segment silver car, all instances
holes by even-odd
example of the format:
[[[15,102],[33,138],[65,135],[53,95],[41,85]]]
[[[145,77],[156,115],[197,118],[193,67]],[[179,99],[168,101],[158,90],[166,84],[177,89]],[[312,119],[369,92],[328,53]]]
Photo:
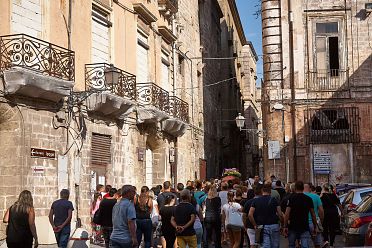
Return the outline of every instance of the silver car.
[[[365,187],[363,188],[359,188],[350,190],[348,194],[346,195],[344,199],[341,203],[343,208],[343,215],[347,214],[347,213],[356,208],[359,203],[365,198],[369,195],[372,194],[372,187]]]

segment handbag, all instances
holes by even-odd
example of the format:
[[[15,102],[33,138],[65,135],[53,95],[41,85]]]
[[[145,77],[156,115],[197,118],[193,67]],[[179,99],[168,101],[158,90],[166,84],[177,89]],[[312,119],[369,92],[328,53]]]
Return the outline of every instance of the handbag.
[[[163,222],[159,221],[156,227],[155,232],[155,236],[156,238],[160,238],[162,235],[162,230],[161,232],[162,227],[162,223]]]
[[[229,208],[228,215],[228,219],[227,224],[232,226],[239,227],[243,228],[244,226],[243,220],[242,217],[242,213],[241,213],[236,209],[230,205]]]
[[[100,212],[100,208],[98,208],[93,217],[93,223],[98,224],[96,225],[100,225],[102,224]]]

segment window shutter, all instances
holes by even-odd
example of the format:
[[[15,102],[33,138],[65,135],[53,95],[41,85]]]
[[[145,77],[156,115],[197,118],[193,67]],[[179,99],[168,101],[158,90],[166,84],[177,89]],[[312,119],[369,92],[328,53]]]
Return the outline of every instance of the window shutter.
[[[137,82],[140,83],[144,83],[149,81],[148,74],[149,74],[148,69],[148,52],[147,37],[146,37],[139,33],[137,33],[137,40],[138,38],[137,47]]]
[[[91,146],[92,144],[91,151],[91,164],[94,165],[101,165],[105,166],[106,165],[111,164],[111,136],[93,133],[92,136],[92,141]]]
[[[327,70],[327,56],[326,41],[326,37],[316,37],[316,61],[318,73],[321,73]]]
[[[108,15],[101,11],[94,9],[92,11],[92,63],[105,63],[103,62],[109,63],[110,57],[110,47],[109,30],[108,19]]]

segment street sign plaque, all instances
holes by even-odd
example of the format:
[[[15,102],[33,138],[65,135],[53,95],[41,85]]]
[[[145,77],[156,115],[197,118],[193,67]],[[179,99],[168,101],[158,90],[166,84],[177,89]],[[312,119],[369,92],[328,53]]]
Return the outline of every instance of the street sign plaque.
[[[56,159],[56,152],[54,150],[50,150],[37,148],[32,148],[31,146],[31,157],[35,158],[52,159]]]
[[[331,170],[332,159],[331,158],[331,154],[327,153],[315,153],[313,159],[313,163],[314,173],[317,174],[329,174]]]
[[[268,158],[271,159],[280,159],[280,145],[279,141],[273,140],[275,141],[268,141]]]

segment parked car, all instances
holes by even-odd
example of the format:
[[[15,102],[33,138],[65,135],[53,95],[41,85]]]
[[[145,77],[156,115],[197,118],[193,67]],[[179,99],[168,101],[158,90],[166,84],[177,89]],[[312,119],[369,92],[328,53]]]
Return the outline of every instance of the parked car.
[[[371,222],[368,227],[368,229],[365,236],[365,244],[363,245],[368,246],[372,246],[372,222]]]
[[[372,186],[371,184],[363,183],[343,183],[345,184],[340,184],[336,185],[336,193],[339,195],[347,194],[350,190],[360,188],[366,187],[370,187]]]
[[[345,197],[344,201],[342,202],[341,203],[343,211],[343,215],[345,215],[352,210],[356,208],[359,203],[367,196],[372,193],[372,187],[362,187],[364,188],[359,188],[350,190],[348,194]]]
[[[344,232],[345,244],[347,246],[363,246],[365,242],[365,237],[369,226],[372,221],[372,196],[368,194],[364,199],[354,210],[348,213],[345,217],[345,224],[343,234]]]

